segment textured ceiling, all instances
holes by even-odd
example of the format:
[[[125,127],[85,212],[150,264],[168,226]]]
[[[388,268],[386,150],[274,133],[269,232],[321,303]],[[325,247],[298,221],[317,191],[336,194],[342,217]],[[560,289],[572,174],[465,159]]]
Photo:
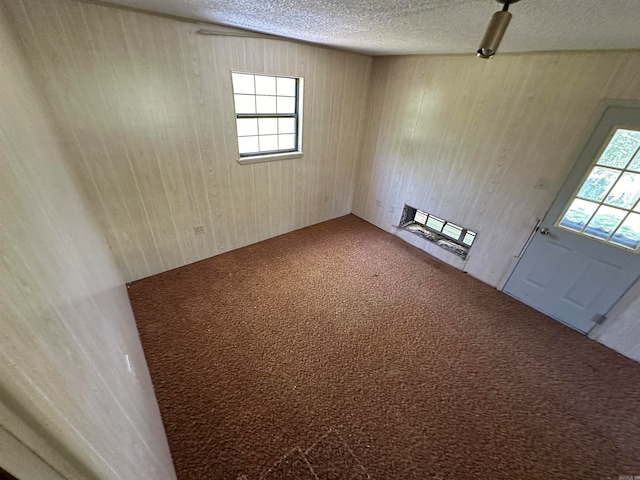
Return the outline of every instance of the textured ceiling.
[[[474,53],[492,13],[502,7],[495,0],[108,0],[113,4],[247,29],[377,55],[404,54]],[[524,0],[509,7],[514,16],[500,48],[501,52],[561,50],[625,49],[640,48],[640,0]]]

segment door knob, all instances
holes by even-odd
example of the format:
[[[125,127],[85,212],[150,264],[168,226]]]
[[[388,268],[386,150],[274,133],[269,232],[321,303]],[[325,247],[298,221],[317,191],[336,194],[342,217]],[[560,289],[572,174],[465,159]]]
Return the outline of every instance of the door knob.
[[[548,228],[541,228],[540,230],[540,234],[545,235],[549,235],[550,232]]]

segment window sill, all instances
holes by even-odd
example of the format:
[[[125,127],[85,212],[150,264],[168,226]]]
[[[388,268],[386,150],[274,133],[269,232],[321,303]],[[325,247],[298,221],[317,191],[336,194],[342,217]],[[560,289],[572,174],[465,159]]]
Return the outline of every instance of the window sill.
[[[248,157],[243,157],[239,158],[238,162],[243,165],[246,164],[251,164],[291,159],[302,158],[304,152],[290,152],[286,153],[274,154]]]

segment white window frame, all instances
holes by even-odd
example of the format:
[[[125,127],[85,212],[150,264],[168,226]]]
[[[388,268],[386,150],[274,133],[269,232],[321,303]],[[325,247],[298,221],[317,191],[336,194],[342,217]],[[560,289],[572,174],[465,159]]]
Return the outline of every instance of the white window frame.
[[[628,167],[640,153],[640,147],[635,151],[624,168],[598,164],[603,154],[611,142],[618,130],[628,130],[640,132],[640,128],[632,126],[620,125],[614,125],[601,146],[596,156],[583,176],[560,215],[555,222],[554,226],[570,233],[588,238],[592,240],[600,242],[616,248],[635,253],[640,253],[640,245],[634,248],[629,247],[612,241],[617,232],[622,226],[629,215],[633,213],[638,213],[636,209],[640,203],[640,198],[630,208],[625,208],[615,205],[607,204],[606,199],[622,176],[626,172],[637,174],[638,172],[634,170],[629,170]],[[579,193],[594,169],[599,166],[609,169],[621,172],[620,176],[612,184],[606,192],[601,201],[580,197]],[[586,229],[589,223],[598,210],[600,206],[605,206],[625,212],[623,217],[607,238],[600,237],[586,233]],[[573,203],[576,199],[584,200],[598,205],[596,209],[586,222],[584,227],[579,231],[565,226],[561,224]]]
[[[237,120],[243,118],[296,118],[296,144],[294,149],[292,149],[263,152],[240,153],[239,143],[235,142],[238,149],[238,162],[241,164],[249,164],[299,158],[303,157],[302,142],[303,98],[303,88],[304,78],[287,75],[278,75],[267,73],[248,72],[231,70],[232,86],[232,95],[234,99],[235,127],[236,139],[241,138],[238,132]],[[233,74],[238,74],[269,77],[294,79],[296,83],[295,110],[295,114],[279,114],[275,112],[265,113],[239,113],[236,111],[235,98],[235,92],[233,86]],[[254,93],[253,96],[259,96]]]

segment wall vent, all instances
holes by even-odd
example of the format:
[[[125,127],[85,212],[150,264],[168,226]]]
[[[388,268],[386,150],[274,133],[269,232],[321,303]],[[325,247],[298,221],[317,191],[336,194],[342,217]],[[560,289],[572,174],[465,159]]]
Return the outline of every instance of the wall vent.
[[[399,227],[421,237],[430,242],[453,253],[458,256],[466,259],[469,253],[470,249],[476,238],[477,234],[476,232],[441,218],[405,204],[400,222]]]

